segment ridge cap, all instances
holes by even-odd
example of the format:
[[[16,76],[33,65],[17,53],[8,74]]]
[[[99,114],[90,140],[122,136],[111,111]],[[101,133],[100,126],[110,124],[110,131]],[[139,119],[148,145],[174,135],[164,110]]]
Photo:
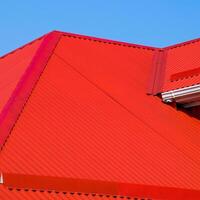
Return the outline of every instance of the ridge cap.
[[[53,31],[44,36],[44,40],[42,41],[26,69],[24,73],[21,77],[14,90],[0,113],[0,131],[1,129],[0,138],[0,149],[1,151],[8,137],[20,115],[24,107],[36,84],[39,79],[41,74],[43,71],[60,39],[61,35],[60,33]]]

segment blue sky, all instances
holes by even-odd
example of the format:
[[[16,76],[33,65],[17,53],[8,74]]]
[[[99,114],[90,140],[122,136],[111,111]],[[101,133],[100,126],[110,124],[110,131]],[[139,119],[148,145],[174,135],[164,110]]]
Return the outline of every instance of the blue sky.
[[[5,0],[0,2],[0,56],[52,30],[58,30],[111,39],[153,46],[161,47],[188,40],[200,37],[200,1],[198,0],[139,0],[53,0]]]

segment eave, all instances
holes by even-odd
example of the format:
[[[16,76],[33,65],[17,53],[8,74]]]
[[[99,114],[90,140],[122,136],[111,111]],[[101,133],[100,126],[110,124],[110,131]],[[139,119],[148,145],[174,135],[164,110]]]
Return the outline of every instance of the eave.
[[[183,105],[183,107],[191,107],[195,106],[200,105],[200,84],[199,84],[191,86],[182,88],[161,93],[162,98],[165,103],[170,103],[175,102]]]

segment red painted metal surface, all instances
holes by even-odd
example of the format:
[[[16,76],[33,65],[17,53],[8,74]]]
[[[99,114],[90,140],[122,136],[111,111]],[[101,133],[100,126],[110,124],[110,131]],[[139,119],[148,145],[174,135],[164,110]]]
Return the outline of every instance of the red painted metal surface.
[[[0,113],[10,97],[14,90],[16,85],[19,81],[23,75],[27,67],[31,61],[37,49],[40,45],[42,41],[42,37],[29,44],[13,52],[2,57],[0,57],[0,88],[1,92],[0,105]]]
[[[195,76],[198,76],[200,73],[200,68],[196,68],[189,70],[180,72],[178,73],[172,74],[170,80],[173,81],[179,81],[179,80]]]
[[[91,36],[80,35],[78,34],[71,33],[56,31],[60,33],[61,33],[65,36],[87,40],[98,42],[100,42],[101,44],[101,42],[109,44],[113,44],[114,45],[128,47],[139,48],[151,50],[159,50],[160,48],[149,46],[136,44],[130,43],[119,41],[112,40],[101,38],[99,38]]]
[[[200,76],[200,39],[196,39],[161,49],[158,49],[154,52],[159,52],[155,54],[154,61],[152,65],[152,71],[150,74],[150,79],[146,93],[155,95],[164,92],[181,88],[194,85],[200,83],[199,74]],[[165,56],[159,56],[163,54]]]
[[[200,83],[200,75],[199,71],[200,65],[200,42],[199,40],[195,40],[181,45],[171,47],[166,49],[168,53],[167,60],[165,68],[165,78],[162,91],[167,91],[184,87],[195,85]]]
[[[133,190],[129,185],[138,185],[142,188],[137,188],[140,194],[146,194],[150,198],[154,197],[164,199],[199,199],[200,181],[200,146],[200,122],[186,114],[162,103],[158,97],[146,95],[146,89],[152,67],[152,62],[155,49],[131,45],[117,45],[113,42],[67,34],[63,34],[44,70],[40,77],[10,135],[0,154],[0,171],[4,173],[40,177],[53,177],[77,180],[101,181],[127,185],[118,190],[117,194],[125,194]],[[38,64],[40,59],[36,58],[34,62]],[[42,189],[42,181],[37,182]],[[32,78],[37,77],[34,73]],[[14,181],[19,180],[15,177]]]
[[[104,181],[94,180],[80,179],[76,179],[61,177],[56,177],[38,176],[32,175],[10,174],[4,174],[5,181],[4,185],[8,188],[18,188],[22,189],[33,188],[36,190],[51,191],[63,192],[78,191],[83,194],[90,194],[88,193],[97,194],[108,195],[112,196],[117,195],[115,196],[130,197],[140,197],[144,199],[144,197],[151,197],[151,199],[159,199],[166,200],[164,199],[177,200],[187,200],[191,198],[191,196],[193,200],[199,200],[200,194],[200,190],[194,190],[178,188],[161,187],[152,185],[143,185],[127,183],[108,182]]]
[[[43,40],[43,38],[39,38],[31,43],[19,49],[0,58],[0,92],[1,90],[0,97],[0,148],[1,148],[5,141],[9,133],[10,126],[7,120],[5,120],[6,116],[10,109],[10,105],[15,101],[14,95],[15,97],[16,86],[21,80],[25,73],[28,65],[30,64],[38,48]],[[11,110],[10,117],[14,124],[16,117],[13,116],[19,114],[15,112]],[[20,109],[19,107],[19,111],[20,113]]]
[[[23,65],[23,71],[24,69],[19,81],[19,77],[14,83],[13,88],[12,95],[10,94],[9,98],[0,113],[0,128],[1,132],[0,137],[0,147],[2,147],[10,132],[21,111],[31,92],[34,86],[47,63],[55,47],[59,40],[61,34],[56,32],[56,33],[53,32],[45,36],[41,43],[38,44],[41,46],[37,46],[37,51],[31,51],[34,56],[31,57],[31,61],[29,57],[29,63],[26,63],[26,65]],[[13,72],[13,75],[16,76],[16,72]],[[16,66],[18,71],[19,70],[18,66],[14,65]],[[23,56],[27,56],[25,55],[22,53]],[[7,87],[5,90],[6,90],[7,93]],[[2,66],[6,67],[6,65]]]
[[[6,187],[0,185],[0,199],[3,200],[34,200],[32,199],[41,200],[88,200],[122,200],[120,199],[128,200],[132,199],[133,200],[151,200],[151,199],[143,197],[144,198],[137,197],[137,196],[133,198],[121,196],[104,195],[98,194],[79,193],[67,192],[50,191],[42,190],[26,189],[22,189],[16,188],[18,189],[13,188],[9,189]]]

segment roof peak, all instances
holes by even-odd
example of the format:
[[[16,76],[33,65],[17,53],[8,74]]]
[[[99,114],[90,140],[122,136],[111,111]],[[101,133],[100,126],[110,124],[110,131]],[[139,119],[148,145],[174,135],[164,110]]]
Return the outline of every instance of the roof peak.
[[[29,45],[30,45],[39,40],[43,38],[48,35],[51,35],[58,34],[67,36],[82,39],[86,39],[96,41],[102,42],[110,44],[114,44],[123,46],[139,48],[151,50],[162,49],[160,48],[150,46],[137,44],[131,43],[120,41],[108,39],[85,35],[72,33],[68,32],[64,32],[57,30],[53,30],[45,34],[40,37],[39,37],[28,43],[19,47],[14,50],[7,53],[1,56],[0,55],[0,59],[4,58],[24,48]]]
[[[127,42],[103,38],[91,36],[81,34],[77,34],[69,32],[65,32],[57,30],[53,30],[45,34],[22,46],[16,49],[1,56],[0,55],[0,59],[1,59],[10,55],[16,52],[17,51],[22,49],[29,45],[30,45],[38,40],[39,40],[50,34],[59,34],[67,36],[82,39],[86,39],[101,42],[123,46],[139,48],[151,50],[159,50],[163,51],[168,50],[179,47],[192,44],[200,41],[200,38],[198,38],[182,42],[164,47],[160,48],[160,47],[149,46],[147,45],[143,45]]]

